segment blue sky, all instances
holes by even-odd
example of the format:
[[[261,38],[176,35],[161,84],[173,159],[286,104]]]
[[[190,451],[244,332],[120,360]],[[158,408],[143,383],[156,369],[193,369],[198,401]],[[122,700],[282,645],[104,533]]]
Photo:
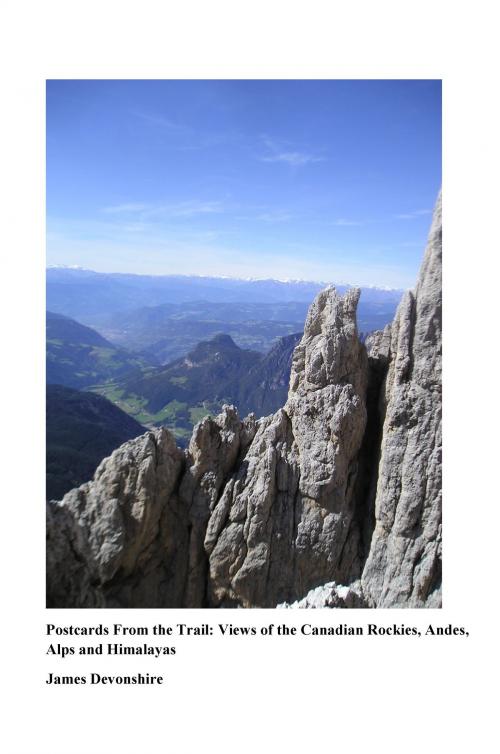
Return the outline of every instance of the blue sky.
[[[64,81],[47,82],[47,264],[79,265],[93,270],[158,274],[197,274],[257,277],[295,278],[395,287],[413,287],[429,228],[432,208],[441,183],[441,85],[440,81]]]

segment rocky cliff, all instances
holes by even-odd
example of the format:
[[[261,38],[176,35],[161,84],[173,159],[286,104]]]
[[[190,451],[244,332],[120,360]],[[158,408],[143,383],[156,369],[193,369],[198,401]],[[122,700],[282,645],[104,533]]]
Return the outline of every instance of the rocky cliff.
[[[205,418],[195,428],[187,451],[181,452],[166,429],[150,432],[123,445],[99,466],[93,480],[48,506],[47,543],[47,606],[170,607],[271,607],[279,605],[350,607],[419,607],[440,605],[441,561],[440,355],[441,351],[441,204],[439,199],[416,292],[405,295],[392,326],[361,344],[356,327],[357,288],[340,297],[333,288],[321,291],[310,308],[302,340],[294,351],[288,398],[283,409],[258,421],[251,415],[242,421],[233,407],[226,406],[217,418]]]
[[[381,607],[439,607],[441,603],[441,497],[442,482],[441,451],[441,365],[442,343],[441,313],[442,227],[441,197],[438,198],[425,256],[415,291],[406,293],[399,307],[391,329],[388,370],[381,396],[384,419],[375,506],[376,525],[362,579],[363,592],[369,605]]]

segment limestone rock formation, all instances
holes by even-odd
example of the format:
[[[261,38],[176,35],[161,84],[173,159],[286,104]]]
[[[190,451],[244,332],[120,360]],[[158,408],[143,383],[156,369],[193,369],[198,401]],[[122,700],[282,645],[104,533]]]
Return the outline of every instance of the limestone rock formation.
[[[441,281],[442,247],[441,201],[439,196],[423,263],[415,293],[407,292],[401,302],[391,329],[390,362],[382,396],[385,412],[375,507],[376,525],[362,580],[363,590],[370,605],[380,607],[438,607],[441,603],[441,357],[442,342],[441,321]]]
[[[294,351],[288,398],[283,409],[258,421],[251,415],[242,421],[233,407],[226,406],[217,418],[206,417],[195,428],[187,451],[181,452],[166,429],[150,432],[122,446],[100,465],[92,481],[68,493],[61,502],[48,504],[47,533],[47,604],[56,607],[273,607],[279,605],[345,607],[431,607],[440,605],[441,561],[441,321],[441,205],[439,200],[421,273],[415,293],[407,293],[391,326],[360,343],[356,326],[357,288],[341,296],[332,288],[321,291],[310,308],[302,340]]]
[[[357,336],[355,312],[360,290],[351,290],[342,299],[332,288],[319,294],[309,312],[302,341],[294,353],[288,401],[283,409],[259,422],[255,437],[246,454],[244,465],[228,484],[208,524],[206,544],[209,555],[209,605],[275,606],[279,602],[291,599],[326,581],[345,578],[355,566],[356,554],[351,548],[350,529],[354,514],[354,487],[357,466],[356,459],[362,441],[366,419],[364,398],[367,376],[367,360],[365,351]]]
[[[92,481],[67,493],[61,503],[48,503],[47,550],[47,601],[49,606],[69,606],[80,607],[133,605],[143,607],[182,599],[187,563],[187,516],[174,493],[184,460],[170,433],[163,429],[156,432],[150,432],[123,445],[100,464]]]
[[[183,605],[200,607],[205,604],[207,585],[207,556],[204,543],[208,521],[217,505],[223,487],[233,469],[244,457],[248,446],[255,435],[256,427],[255,418],[251,415],[241,422],[234,406],[225,406],[221,414],[214,419],[206,417],[194,429],[187,453],[187,466],[180,485],[180,496],[183,509],[189,511],[189,535],[188,574],[183,601]]]

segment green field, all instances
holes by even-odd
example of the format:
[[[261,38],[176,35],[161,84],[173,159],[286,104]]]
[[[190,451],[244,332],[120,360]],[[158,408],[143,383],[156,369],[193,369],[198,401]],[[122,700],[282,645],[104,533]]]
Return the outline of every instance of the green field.
[[[194,425],[206,416],[220,410],[220,406],[213,404],[189,406],[188,403],[175,399],[170,401],[159,410],[155,412],[147,409],[147,399],[133,394],[125,394],[124,388],[118,384],[105,384],[92,387],[92,391],[108,399],[119,408],[144,426],[151,428],[166,426],[174,435],[181,445],[185,445],[189,439]],[[185,382],[185,378],[178,378],[181,385]]]

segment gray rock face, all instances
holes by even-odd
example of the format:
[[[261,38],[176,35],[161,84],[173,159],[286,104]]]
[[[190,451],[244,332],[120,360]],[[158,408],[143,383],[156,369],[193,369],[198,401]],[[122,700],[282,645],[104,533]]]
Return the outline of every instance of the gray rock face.
[[[387,325],[383,330],[378,330],[371,333],[365,338],[365,345],[369,359],[372,363],[387,366],[391,353],[391,325]]]
[[[183,596],[187,558],[187,516],[174,492],[184,462],[182,454],[166,429],[148,433],[124,444],[100,464],[92,481],[68,493],[59,504],[48,503],[47,550],[47,606],[68,606],[79,607],[132,605],[136,607],[179,601]]]
[[[343,299],[331,288],[319,294],[309,312],[302,341],[294,353],[288,400],[283,410],[260,421],[253,441],[246,454],[244,464],[228,483],[210,519],[205,542],[209,555],[209,604],[215,606],[232,605],[269,607],[293,598],[326,581],[345,578],[352,569],[357,555],[350,548],[350,529],[354,514],[354,486],[356,475],[356,457],[362,441],[366,418],[364,398],[367,376],[367,357],[357,335],[355,311],[360,291],[350,290]]]
[[[441,605],[441,277],[442,242],[440,197],[437,203],[425,256],[415,293],[408,292],[402,300],[391,329],[390,361],[382,397],[385,407],[385,413],[375,506],[376,525],[362,579],[363,590],[370,605],[380,607],[436,607]]]
[[[208,561],[204,543],[208,521],[218,502],[221,490],[234,467],[244,455],[256,431],[255,421],[252,415],[241,421],[234,406],[225,406],[221,414],[214,419],[206,417],[195,427],[187,453],[187,468],[180,485],[180,496],[184,509],[189,512],[189,533],[188,574],[183,602],[185,606],[203,606],[206,601]]]
[[[440,605],[441,521],[441,350],[441,206],[439,200],[416,292],[405,295],[392,326],[360,343],[356,326],[357,288],[341,297],[331,288],[320,293],[310,308],[303,337],[294,352],[287,403],[274,414],[257,421],[252,415],[241,421],[234,407],[226,406],[218,417],[205,419],[195,427],[188,449],[182,453],[164,428],[124,444],[100,465],[92,481],[67,494],[61,502],[47,506],[47,600],[49,606],[86,607],[272,607],[283,603],[299,607],[431,607]]]

